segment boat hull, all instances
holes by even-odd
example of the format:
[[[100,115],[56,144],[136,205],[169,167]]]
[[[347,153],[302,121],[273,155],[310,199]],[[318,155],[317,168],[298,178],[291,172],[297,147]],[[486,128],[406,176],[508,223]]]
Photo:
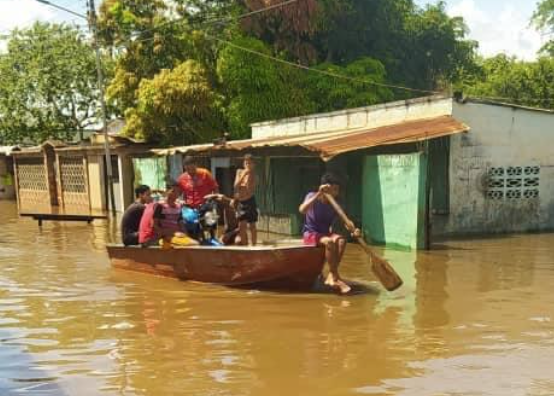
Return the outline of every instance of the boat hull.
[[[310,290],[321,273],[324,263],[324,249],[317,247],[299,246],[277,247],[271,246],[249,247],[189,247],[164,250],[157,247],[149,248],[113,246],[107,248],[112,265],[117,268],[142,272],[189,281],[203,282],[231,286],[291,290]]]

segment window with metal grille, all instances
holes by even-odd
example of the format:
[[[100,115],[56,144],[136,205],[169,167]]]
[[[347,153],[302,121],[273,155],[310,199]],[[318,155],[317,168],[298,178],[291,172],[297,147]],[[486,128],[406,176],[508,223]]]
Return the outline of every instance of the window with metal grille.
[[[508,167],[491,167],[488,171],[486,197],[491,200],[535,199],[539,197],[540,166],[510,166]]]

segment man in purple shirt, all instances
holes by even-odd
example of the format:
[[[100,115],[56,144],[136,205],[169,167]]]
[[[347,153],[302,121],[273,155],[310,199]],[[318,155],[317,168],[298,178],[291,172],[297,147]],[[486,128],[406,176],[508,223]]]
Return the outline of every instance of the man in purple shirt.
[[[325,253],[330,271],[326,279],[325,284],[337,289],[344,294],[349,292],[351,288],[342,280],[338,272],[338,268],[346,247],[346,241],[344,237],[332,232],[332,226],[337,216],[335,210],[327,200],[324,194],[329,194],[335,198],[339,195],[340,188],[338,179],[333,174],[325,174],[321,180],[321,184],[317,192],[309,192],[300,206],[299,210],[305,217],[305,224],[303,230],[303,240],[306,245],[321,245],[325,246]],[[353,235],[360,236],[360,229],[355,229]]]

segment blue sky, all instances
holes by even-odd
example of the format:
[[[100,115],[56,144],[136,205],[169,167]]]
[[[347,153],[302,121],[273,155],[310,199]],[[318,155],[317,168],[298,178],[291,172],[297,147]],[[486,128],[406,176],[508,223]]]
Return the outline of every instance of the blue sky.
[[[528,24],[539,0],[446,0],[447,10],[451,16],[463,16],[470,30],[470,37],[479,41],[481,55],[490,56],[500,53],[505,53],[529,60],[534,59],[544,40],[543,36]],[[0,0],[0,35],[5,34],[15,27],[25,27],[37,20],[48,21],[63,21],[83,24],[83,21],[39,3],[35,0]],[[78,12],[85,12],[85,0],[50,0]],[[414,0],[420,5],[435,3],[437,0]]]

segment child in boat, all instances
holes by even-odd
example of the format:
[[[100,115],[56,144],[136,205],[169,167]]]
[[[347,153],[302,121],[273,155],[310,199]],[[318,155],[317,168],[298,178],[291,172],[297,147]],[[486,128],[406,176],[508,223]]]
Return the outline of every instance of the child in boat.
[[[240,245],[248,245],[248,235],[247,230],[249,227],[252,245],[257,245],[257,229],[256,224],[258,220],[258,211],[256,201],[254,194],[256,185],[255,166],[252,155],[248,154],[243,157],[243,163],[244,169],[239,169],[236,174],[234,185],[235,192],[234,197],[236,205],[237,218],[239,222]]]
[[[186,246],[187,245],[198,245],[198,242],[186,235],[182,219],[182,205],[177,203],[177,199],[181,192],[177,183],[168,185],[164,200],[147,205],[140,223],[139,232],[139,242],[144,247],[160,244],[164,248],[170,248],[174,245]]]
[[[346,241],[344,237],[333,232],[332,227],[336,219],[337,215],[334,209],[324,195],[329,194],[334,198],[338,196],[340,191],[340,187],[338,179],[334,175],[327,173],[321,179],[321,184],[317,192],[312,192],[308,193],[299,208],[300,213],[305,215],[305,222],[303,230],[303,240],[305,245],[320,245],[325,247],[325,252],[326,260],[329,265],[329,273],[326,279],[325,284],[337,289],[344,294],[349,292],[351,288],[341,279],[338,269],[346,247]],[[360,230],[356,228],[352,235],[356,236],[360,236]]]
[[[233,206],[233,200],[230,198],[222,194],[211,194],[204,197],[205,200],[211,199],[215,199],[223,211],[224,217],[225,229],[221,238],[221,242],[225,245],[231,245],[240,244],[239,227],[236,212]]]

